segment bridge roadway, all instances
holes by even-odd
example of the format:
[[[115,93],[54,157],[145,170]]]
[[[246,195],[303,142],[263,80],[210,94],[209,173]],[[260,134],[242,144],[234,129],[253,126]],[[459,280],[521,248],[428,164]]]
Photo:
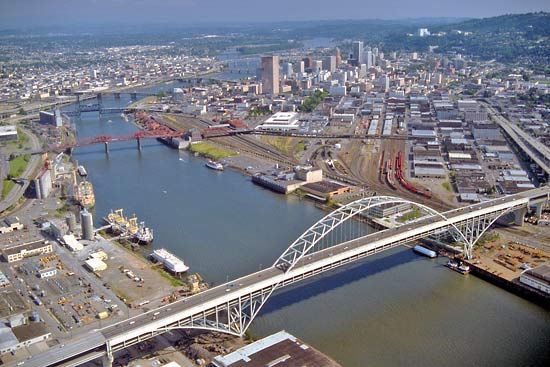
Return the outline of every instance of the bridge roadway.
[[[218,286],[193,296],[158,308],[103,328],[91,331],[59,347],[55,347],[36,355],[24,362],[24,366],[33,367],[63,366],[72,367],[105,355],[107,344],[113,352],[163,333],[188,321],[193,317],[198,318],[205,314],[213,314],[217,306],[233,302],[240,297],[292,284],[321,273],[403,244],[446,230],[457,224],[474,217],[506,209],[519,209],[531,204],[547,201],[550,195],[550,187],[546,186],[537,189],[453,210],[443,213],[446,219],[436,215],[423,218],[410,224],[381,231],[316,252],[301,259],[296,266],[286,273],[275,267],[271,267]]]

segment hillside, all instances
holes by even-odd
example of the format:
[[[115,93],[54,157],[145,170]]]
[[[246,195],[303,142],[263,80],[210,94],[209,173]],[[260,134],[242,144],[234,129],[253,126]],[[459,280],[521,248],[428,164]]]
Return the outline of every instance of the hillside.
[[[548,64],[550,57],[550,13],[538,13],[518,14],[479,19],[473,19],[461,22],[430,27],[433,35],[428,37],[405,37],[401,34],[391,34],[383,41],[388,48],[412,50],[426,49],[430,46],[438,46],[437,52],[455,52],[473,56],[485,60],[494,59],[501,62],[531,64]]]

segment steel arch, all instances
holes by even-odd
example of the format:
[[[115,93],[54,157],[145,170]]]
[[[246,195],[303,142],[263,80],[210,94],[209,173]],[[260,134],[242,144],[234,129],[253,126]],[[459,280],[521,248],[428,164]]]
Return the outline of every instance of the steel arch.
[[[439,216],[444,220],[448,220],[443,214],[431,208],[419,203],[396,197],[388,196],[373,196],[366,198],[362,198],[347,204],[333,211],[315,223],[290,245],[287,249],[276,261],[273,266],[277,267],[286,272],[290,271],[303,257],[311,253],[311,249],[322,239],[343,223],[357,215],[362,213],[374,207],[386,204],[400,204],[407,203],[425,210],[434,216]],[[466,242],[467,241],[463,233],[454,224],[450,224]]]

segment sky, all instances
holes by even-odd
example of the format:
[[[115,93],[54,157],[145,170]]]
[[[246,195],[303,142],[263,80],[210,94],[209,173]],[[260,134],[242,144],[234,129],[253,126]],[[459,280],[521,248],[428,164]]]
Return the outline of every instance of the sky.
[[[511,13],[522,13],[534,11],[550,11],[550,0],[544,0],[268,0],[84,0],[0,0],[0,28],[13,27],[24,27],[58,25],[119,23],[126,24],[160,23],[177,24],[189,24],[219,22],[262,22],[292,20],[371,19],[391,19],[437,17],[486,17]]]

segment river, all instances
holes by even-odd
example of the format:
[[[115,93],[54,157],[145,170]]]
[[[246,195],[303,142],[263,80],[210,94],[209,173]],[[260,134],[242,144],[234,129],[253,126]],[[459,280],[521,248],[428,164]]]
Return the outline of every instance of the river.
[[[284,329],[324,352],[345,366],[550,366],[550,315],[546,310],[470,275],[465,277],[445,268],[443,259],[431,260],[417,256],[406,248],[399,248],[372,257],[352,267],[325,275],[291,289],[280,292],[270,299],[252,326],[252,335],[259,337]],[[232,171],[216,172],[205,168],[203,160],[150,140],[143,143],[143,150],[139,153],[134,142],[112,144],[107,157],[101,145],[76,149],[75,156],[87,169],[96,193],[95,223],[112,208],[124,208],[127,213],[136,213],[155,233],[154,246],[166,247],[185,260],[193,272],[199,271],[208,281],[219,283],[271,265],[290,243],[324,214],[308,201],[276,194],[253,185],[247,177]],[[87,113],[75,121],[79,137],[104,134],[119,135],[134,132],[136,127],[116,115],[98,117],[97,113]],[[125,106],[130,100],[124,96],[119,100],[103,97],[105,106]],[[154,89],[175,87],[178,83]]]

